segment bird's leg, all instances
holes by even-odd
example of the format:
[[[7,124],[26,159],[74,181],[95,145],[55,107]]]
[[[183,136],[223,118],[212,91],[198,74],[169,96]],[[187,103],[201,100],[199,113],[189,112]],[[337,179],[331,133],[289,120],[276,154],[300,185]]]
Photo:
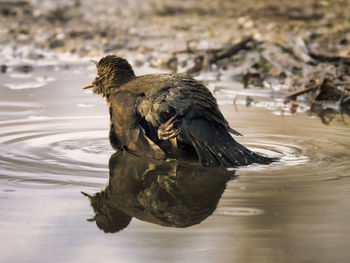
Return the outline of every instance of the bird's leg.
[[[176,125],[179,121],[180,120],[176,120],[177,115],[175,115],[172,117],[166,122],[160,125],[158,129],[158,138],[161,140],[170,140],[170,139],[175,137],[180,133],[181,129],[177,128]]]

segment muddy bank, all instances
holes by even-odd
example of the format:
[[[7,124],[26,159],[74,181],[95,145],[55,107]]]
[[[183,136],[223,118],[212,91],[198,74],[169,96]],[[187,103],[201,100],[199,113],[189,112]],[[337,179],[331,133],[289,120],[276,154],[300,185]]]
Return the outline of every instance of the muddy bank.
[[[311,82],[322,83],[329,79],[342,94],[335,102],[348,110],[348,94],[350,87],[350,55],[349,51],[350,31],[350,9],[348,1],[295,1],[291,3],[272,0],[260,2],[252,1],[217,1],[214,6],[210,1],[164,1],[154,0],[145,2],[136,0],[130,1],[93,0],[83,1],[52,1],[32,0],[30,1],[0,1],[0,21],[4,26],[0,32],[1,60],[0,58],[1,72],[5,73],[8,68],[14,65],[21,65],[20,70],[29,70],[39,65],[56,63],[60,61],[80,62],[110,54],[115,54],[126,57],[137,67],[145,66],[173,72],[188,72],[203,80],[234,81],[246,89],[269,89],[290,97],[296,92],[307,89]],[[299,103],[313,104],[314,96],[310,94],[307,98],[294,95],[290,106],[292,113]],[[239,44],[246,41],[244,45]]]

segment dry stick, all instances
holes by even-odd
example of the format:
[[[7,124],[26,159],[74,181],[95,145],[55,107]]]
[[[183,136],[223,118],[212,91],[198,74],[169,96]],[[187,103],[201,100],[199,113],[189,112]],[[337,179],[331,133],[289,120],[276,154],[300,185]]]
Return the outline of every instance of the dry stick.
[[[306,44],[306,48],[308,53],[311,58],[322,63],[327,62],[333,63],[342,62],[345,64],[350,64],[350,57],[333,56],[329,56],[315,53],[316,52],[313,52],[307,42]]]
[[[237,100],[239,95],[236,95],[234,99],[233,100],[233,104],[235,108],[235,110],[238,114],[238,109],[236,103]]]
[[[284,102],[285,103],[289,102],[289,101],[297,99],[296,98],[296,97],[309,92],[313,90],[318,88],[320,86],[312,86],[296,92],[294,92],[285,97]]]
[[[253,39],[252,37],[247,37],[240,42],[234,45],[227,49],[222,50],[222,51],[217,53],[216,55],[214,52],[214,56],[210,59],[210,63],[213,63],[224,58],[226,58],[230,57],[234,55],[240,51],[241,49],[245,49],[248,43],[249,43],[254,40]]]
[[[173,55],[189,53],[191,54],[200,53],[215,53],[219,52],[223,50],[223,48],[218,48],[214,49],[216,48],[208,49],[195,49],[188,48],[184,49],[175,51],[172,53]]]
[[[205,55],[199,55],[194,59],[195,61],[195,66],[187,70],[187,73],[194,73],[199,71],[203,69],[204,63],[204,59],[205,57],[209,58],[208,60],[209,64],[215,63],[216,61],[233,56],[241,50],[247,48],[247,44],[255,40],[251,37],[247,37],[238,43],[226,49],[216,49],[207,50],[205,51]]]
[[[312,52],[309,49],[309,53],[310,57],[318,61],[323,62],[344,62],[346,64],[350,64],[350,59],[349,57],[331,56],[326,56],[321,54],[317,54]]]

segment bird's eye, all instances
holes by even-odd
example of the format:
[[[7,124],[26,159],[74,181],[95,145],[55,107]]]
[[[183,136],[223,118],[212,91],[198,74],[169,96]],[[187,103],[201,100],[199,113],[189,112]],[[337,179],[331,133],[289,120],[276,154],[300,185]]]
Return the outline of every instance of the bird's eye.
[[[101,76],[99,75],[98,74],[96,78],[99,78]]]

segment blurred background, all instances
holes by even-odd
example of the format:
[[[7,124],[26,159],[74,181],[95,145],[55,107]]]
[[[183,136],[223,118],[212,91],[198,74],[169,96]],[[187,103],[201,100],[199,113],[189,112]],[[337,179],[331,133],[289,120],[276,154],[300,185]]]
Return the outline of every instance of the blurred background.
[[[156,0],[102,0],[50,1],[46,0],[0,1],[0,262],[182,262],[349,262],[350,142],[349,132],[350,92],[350,0],[266,0],[209,0],[198,1]],[[231,127],[245,135],[236,139],[252,150],[264,155],[279,158],[279,162],[266,166],[258,165],[218,171],[173,161],[161,165],[135,158],[114,157],[108,140],[109,118],[108,110],[102,98],[82,88],[96,77],[96,68],[91,59],[97,60],[108,54],[113,54],[127,58],[137,74],[176,72],[187,73],[204,82],[217,99],[220,108]],[[126,228],[114,234],[106,232]]]
[[[279,96],[286,96],[293,92],[313,86],[316,91],[326,79],[330,80],[332,85],[347,91],[342,95],[349,96],[349,76],[350,6],[348,0],[266,1],[253,0],[243,1],[159,1],[155,0],[145,1],[80,0],[72,1],[8,1],[0,0],[0,17],[2,26],[0,32],[0,63],[2,73],[16,64],[17,70],[28,71],[34,66],[56,64],[62,62],[81,63],[93,58],[98,59],[107,54],[115,54],[127,58],[134,67],[145,67],[174,72],[186,72],[197,76],[204,72],[208,73],[198,79],[207,80],[220,80],[237,82],[230,84],[237,87],[265,89],[282,92]],[[318,94],[312,93],[307,99],[307,107],[316,98]],[[302,110],[298,103],[291,104],[291,111]],[[331,88],[331,93],[343,93]],[[340,96],[335,96],[331,101],[338,100]]]

